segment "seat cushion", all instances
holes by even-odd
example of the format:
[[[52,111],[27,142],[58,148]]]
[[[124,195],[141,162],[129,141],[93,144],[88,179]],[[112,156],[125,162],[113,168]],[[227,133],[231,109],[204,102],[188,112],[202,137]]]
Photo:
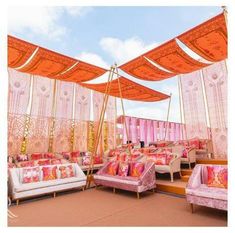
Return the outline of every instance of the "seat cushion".
[[[86,177],[70,177],[72,178],[58,179],[46,181],[37,182],[33,183],[20,184],[20,185],[15,187],[14,190],[16,192],[22,192],[37,189],[53,186],[62,185],[64,184],[77,182],[86,180]]]
[[[168,165],[155,165],[155,171],[161,173],[171,172],[170,171],[170,166]]]
[[[102,175],[94,175],[94,180],[105,180],[111,182],[121,183],[126,184],[137,185],[137,186],[141,184],[141,182],[138,178],[134,177],[126,176],[127,177],[121,176],[113,176],[106,174]]]
[[[227,202],[227,189],[223,188],[208,187],[206,184],[201,184],[198,188],[194,189],[186,189],[186,194],[188,194],[196,196],[209,198],[221,200],[226,200]]]

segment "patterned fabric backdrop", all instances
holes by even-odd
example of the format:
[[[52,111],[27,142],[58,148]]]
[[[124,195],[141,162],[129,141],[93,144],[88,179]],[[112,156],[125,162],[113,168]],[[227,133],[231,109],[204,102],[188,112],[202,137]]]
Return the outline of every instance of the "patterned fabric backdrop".
[[[29,100],[30,86],[30,75],[19,72],[12,69],[8,69],[9,79],[9,85],[8,108],[8,154],[19,154],[21,150],[21,145],[23,140],[25,121],[26,117],[25,116]]]
[[[75,151],[87,151],[88,147],[88,134],[90,115],[91,94],[90,90],[79,85],[76,85],[76,90],[75,111],[75,121],[74,142],[74,147]]]
[[[204,101],[202,85],[201,81],[200,71],[195,72],[183,75],[180,77],[182,94],[183,104],[184,110],[184,114],[186,129],[186,133],[187,139],[189,139],[197,137],[204,139],[208,138],[207,128],[206,115],[205,105]]]
[[[203,77],[205,85],[207,101],[210,121],[213,144],[214,153],[216,158],[226,158],[227,154],[227,71],[225,61],[222,61],[203,69]]]

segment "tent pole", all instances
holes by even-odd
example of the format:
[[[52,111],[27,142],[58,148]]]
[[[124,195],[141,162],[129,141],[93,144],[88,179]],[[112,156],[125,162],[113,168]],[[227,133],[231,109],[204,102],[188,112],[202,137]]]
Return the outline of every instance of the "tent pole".
[[[183,121],[182,116],[183,118],[182,107],[181,93],[180,82],[180,78],[178,75],[178,88],[179,98],[180,112],[180,117],[181,125],[181,129],[182,141],[183,139]]]
[[[86,187],[89,187],[90,185],[90,175],[91,175],[93,171],[94,161],[94,156],[97,152],[98,144],[99,144],[99,140],[101,135],[103,122],[108,99],[111,83],[113,76],[113,71],[112,73],[113,67],[111,67],[111,71],[110,71],[108,79],[108,83],[106,85],[105,95],[103,99],[103,103],[100,115],[98,127],[96,132],[95,143],[94,149],[91,157],[91,161],[87,172],[87,182]]]
[[[76,102],[76,85],[74,82],[73,87],[73,102],[72,109],[73,107],[72,112],[72,117],[71,132],[71,136],[70,140],[71,146],[71,151],[75,150],[74,149],[74,143],[75,127],[75,118]]]
[[[50,126],[49,133],[50,131],[49,140],[49,145],[48,152],[52,152],[53,150],[54,133],[55,125],[55,121],[56,105],[56,95],[57,87],[56,89],[57,85],[57,81],[55,78],[54,82],[53,91],[53,97],[52,108],[51,115],[52,125]]]
[[[166,127],[165,131],[164,142],[166,140],[167,130],[168,132],[169,118],[171,103],[172,93],[170,93],[170,97],[168,105],[167,119],[166,123]]]
[[[119,93],[121,101],[122,110],[124,119],[124,127],[126,132],[127,138],[128,143],[129,141],[129,134],[127,129],[126,118],[124,107],[123,99],[122,94],[121,86],[119,78],[118,69],[116,64],[115,63],[117,77],[118,81]],[[129,146],[128,145],[129,152],[131,155],[131,151]]]
[[[27,138],[29,133],[30,121],[32,109],[33,90],[34,82],[34,76],[32,75],[30,75],[30,94],[27,108],[25,118],[26,116],[25,121],[24,127],[23,140],[21,146],[21,153],[25,154],[27,150]]]

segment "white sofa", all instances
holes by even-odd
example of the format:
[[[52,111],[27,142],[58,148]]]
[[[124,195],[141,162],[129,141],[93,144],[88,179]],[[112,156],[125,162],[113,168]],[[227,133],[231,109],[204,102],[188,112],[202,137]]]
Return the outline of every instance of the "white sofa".
[[[17,205],[19,204],[19,200],[25,198],[41,195],[46,194],[53,193],[55,198],[56,192],[72,189],[78,188],[82,188],[84,191],[84,188],[86,184],[86,176],[79,166],[74,163],[70,163],[72,164],[65,164],[68,165],[72,165],[75,176],[73,177],[68,178],[51,180],[47,181],[42,181],[42,177],[41,177],[39,182],[29,183],[23,183],[22,181],[22,177],[23,169],[25,168],[13,168],[9,169],[9,189],[12,200],[16,200]],[[62,166],[60,165],[48,165],[51,166]],[[43,167],[39,167],[40,169]]]
[[[190,169],[191,169],[191,163],[196,163],[196,151],[193,147],[188,153],[188,157],[184,158],[183,156],[182,158],[183,149],[184,151],[184,146],[181,145],[178,145],[170,147],[172,148],[172,152],[181,156],[181,164],[188,164]]]
[[[174,153],[173,154],[175,157],[170,161],[169,165],[155,165],[155,171],[158,173],[164,174],[165,173],[170,173],[171,181],[172,183],[174,180],[174,176],[173,178],[174,173],[179,172],[179,173],[181,177],[181,155]]]

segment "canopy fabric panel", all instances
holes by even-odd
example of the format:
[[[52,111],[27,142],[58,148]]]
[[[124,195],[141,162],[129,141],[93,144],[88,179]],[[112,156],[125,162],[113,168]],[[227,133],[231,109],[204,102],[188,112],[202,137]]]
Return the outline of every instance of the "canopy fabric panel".
[[[169,98],[169,96],[160,92],[151,89],[134,82],[128,79],[123,77],[119,77],[119,78],[112,81],[110,85],[110,91],[109,95],[120,98],[118,79],[119,79],[120,84],[122,93],[122,97],[125,99],[132,100],[148,102],[160,101]],[[107,83],[93,84],[82,83],[81,85],[82,85],[90,89],[103,93],[105,93]]]
[[[108,70],[96,66],[61,54],[38,46],[34,45],[30,43],[8,35],[8,66],[13,68],[17,68],[19,67],[18,71],[19,71],[35,75],[38,75],[55,79],[58,79],[66,81],[77,82],[77,83],[91,80],[96,78],[104,74]]]
[[[67,71],[57,76],[56,78],[62,80],[76,82],[85,82],[96,78],[104,74],[107,70],[87,63],[82,61],[79,61],[70,69]]]
[[[199,55],[204,58],[212,62],[219,61],[223,60],[227,58],[227,30],[225,17],[223,13],[203,23],[184,33],[177,38]]]
[[[222,61],[209,66],[203,70],[203,79],[204,79],[207,101],[210,123],[214,154],[216,158],[223,158],[221,159],[227,158],[227,71],[225,61]]]
[[[189,73],[207,66],[207,64],[199,62],[200,61],[195,60],[192,58],[180,48],[176,41],[174,39],[146,53],[145,56],[154,62],[155,62],[165,68],[175,73],[176,74],[182,74]]]
[[[141,56],[119,67],[121,69],[127,73],[135,77],[140,79],[152,81],[156,81],[175,76],[175,73],[170,73],[160,69],[149,62],[147,59],[142,56]]]
[[[19,71],[28,73],[36,75],[40,75],[42,76],[55,78],[58,74],[65,71],[73,65],[75,64],[76,60],[72,58],[63,55],[43,48],[39,48],[35,55],[32,58],[25,66],[19,69]]]
[[[10,36],[8,36],[8,67],[13,68],[19,67],[25,63],[31,56],[37,48],[37,46],[20,39]]]

